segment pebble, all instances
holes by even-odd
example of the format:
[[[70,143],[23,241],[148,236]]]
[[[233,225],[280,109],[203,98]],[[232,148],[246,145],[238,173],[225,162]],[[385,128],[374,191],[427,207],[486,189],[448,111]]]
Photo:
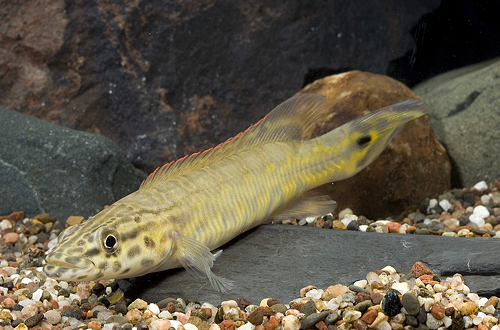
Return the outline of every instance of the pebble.
[[[19,234],[14,232],[9,232],[11,233],[7,233],[2,236],[2,243],[5,244],[13,244],[17,242],[19,238]]]
[[[326,316],[330,313],[327,311],[322,311],[324,312],[314,313],[309,315],[305,317],[302,321],[300,329],[304,330],[312,328],[315,324],[322,320],[326,318]]]
[[[58,324],[61,320],[61,314],[59,311],[55,310],[49,310],[43,314],[45,318],[50,324],[54,325]]]
[[[388,316],[393,316],[397,315],[400,311],[402,306],[401,302],[397,293],[393,291],[388,291],[384,297],[381,302],[381,308],[383,313]]]
[[[403,306],[407,312],[411,315],[416,316],[420,311],[420,307],[418,299],[418,297],[412,293],[408,292],[404,294],[403,295],[401,301]]]
[[[144,310],[148,308],[148,304],[147,302],[139,298],[135,300],[128,306],[128,310],[135,309]]]

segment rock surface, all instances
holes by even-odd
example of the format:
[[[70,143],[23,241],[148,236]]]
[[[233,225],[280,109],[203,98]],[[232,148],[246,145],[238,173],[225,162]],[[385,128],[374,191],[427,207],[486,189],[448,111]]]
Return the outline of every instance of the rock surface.
[[[446,73],[431,79],[415,87],[414,91],[418,94],[434,109],[431,118],[438,140],[444,144],[451,158],[453,167],[452,178],[454,187],[472,186],[478,182],[484,180],[490,182],[500,177],[500,154],[498,150],[498,141],[500,141],[500,84],[500,58]]]
[[[23,3],[8,1],[2,4],[0,26],[0,105],[72,128],[93,132],[99,132],[115,141],[134,164],[148,172],[170,160],[213,146],[245,129],[303,86],[304,80],[323,75],[323,71],[338,72],[350,67],[384,74],[390,62],[411,51],[415,45],[410,30],[422,16],[437,8],[439,0],[408,2],[385,0],[375,3],[360,0],[345,2],[315,0],[277,2],[266,0],[152,1],[131,2],[36,0]]]
[[[500,256],[497,252],[499,240],[491,238],[457,238],[434,236],[365,233],[342,230],[332,230],[280,225],[263,225],[245,233],[223,247],[223,254],[215,261],[214,272],[235,282],[235,288],[226,294],[213,291],[208,280],[194,278],[184,270],[173,270],[144,276],[132,280],[136,283],[131,285],[128,280],[119,280],[120,286],[126,289],[130,296],[135,295],[147,301],[158,301],[167,297],[194,298],[198,301],[216,303],[222,300],[244,297],[251,302],[258,304],[263,298],[274,297],[284,304],[297,297],[300,289],[311,284],[323,289],[338,283],[348,285],[357,280],[364,279],[367,273],[389,265],[408,275],[414,262],[421,261],[440,276],[451,277],[457,272],[462,274],[471,291],[487,296],[500,294]]]
[[[436,138],[428,116],[424,116],[405,125],[404,129],[397,134],[378,158],[370,165],[354,177],[320,187],[319,190],[330,195],[338,203],[337,212],[347,207],[351,208],[355,214],[364,215],[372,219],[397,215],[413,206],[418,206],[426,197],[440,194],[450,189],[450,164],[446,151]],[[327,97],[324,115],[319,121],[313,136],[321,135],[347,122],[377,109],[409,99],[414,99],[419,97],[403,84],[389,77],[360,71],[352,71],[345,73],[326,77],[308,85],[300,91],[321,94]]]
[[[24,210],[27,216],[32,216],[45,211],[63,222],[70,215],[90,216],[101,210],[105,204],[110,204],[138,188],[145,175],[133,167],[119,148],[110,140],[101,136],[77,131],[62,127],[13,111],[0,108],[0,171],[0,214],[7,214],[16,210]]]

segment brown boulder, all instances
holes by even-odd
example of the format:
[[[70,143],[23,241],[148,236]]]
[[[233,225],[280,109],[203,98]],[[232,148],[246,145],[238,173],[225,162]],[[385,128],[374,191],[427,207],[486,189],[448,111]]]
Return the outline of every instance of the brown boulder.
[[[356,175],[348,179],[319,187],[318,190],[331,196],[338,204],[336,213],[349,206],[356,214],[375,219],[396,216],[407,210],[420,204],[426,197],[442,193],[450,188],[450,161],[443,146],[437,141],[428,115],[408,123],[393,139],[384,151],[373,163]],[[315,93],[325,95],[327,99],[323,117],[312,134],[317,136],[356,118],[383,107],[410,99],[420,98],[402,83],[386,76],[357,71],[351,71],[318,80],[304,87],[299,93]]]

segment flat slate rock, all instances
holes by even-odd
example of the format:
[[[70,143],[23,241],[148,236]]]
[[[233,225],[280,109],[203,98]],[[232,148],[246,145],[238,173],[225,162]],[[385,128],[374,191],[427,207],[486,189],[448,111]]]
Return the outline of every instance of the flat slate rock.
[[[97,135],[65,128],[18,112],[0,108],[0,215],[7,214],[19,210],[25,211],[26,216],[32,217],[39,213],[47,212],[58,220],[64,221],[71,215],[91,216],[101,210],[105,204],[110,204],[137,189],[146,175],[133,167],[121,149],[109,139]]]
[[[213,290],[207,279],[196,279],[184,270],[176,269],[127,280],[119,280],[120,285],[129,297],[139,297],[147,301],[156,302],[168,297],[179,297],[218,304],[223,300],[243,297],[256,304],[263,298],[274,297],[284,304],[298,297],[300,289],[311,284],[324,289],[331,285],[340,284],[348,285],[357,280],[364,279],[367,273],[391,265],[404,274],[409,273],[414,262],[421,261],[437,274],[444,276],[451,276],[456,273],[461,273],[472,292],[476,292],[483,296],[500,295],[500,256],[497,252],[500,245],[500,240],[493,238],[458,238],[431,236],[367,233],[342,230],[331,230],[305,227],[278,225],[264,225],[251,230],[235,239],[223,247],[223,253],[215,262],[214,273],[234,281],[235,287],[227,293],[221,293]]]

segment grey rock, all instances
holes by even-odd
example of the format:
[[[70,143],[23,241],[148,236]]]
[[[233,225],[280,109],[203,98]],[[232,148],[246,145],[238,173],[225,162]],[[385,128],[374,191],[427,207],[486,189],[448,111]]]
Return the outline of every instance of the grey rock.
[[[401,301],[403,306],[409,314],[415,316],[419,314],[420,308],[417,296],[409,292],[406,292],[402,297]]]
[[[119,315],[110,315],[106,321],[106,323],[117,323],[121,325],[122,325],[128,322],[127,318],[125,316]]]
[[[300,329],[303,330],[314,328],[314,325],[319,322],[326,318],[329,314],[329,311],[322,311],[322,312],[310,314],[303,319],[301,323]]]
[[[35,315],[30,317],[25,320],[25,325],[29,328],[33,327],[43,320],[44,316],[43,314],[37,314]]]
[[[315,303],[312,300],[308,301],[300,308],[300,312],[305,314],[306,316],[317,313],[316,312],[316,310]]]
[[[16,210],[24,210],[27,217],[46,212],[64,222],[69,215],[91,216],[101,210],[105,204],[110,204],[137,189],[145,175],[133,167],[124,154],[112,141],[101,136],[69,129],[16,112],[0,108],[0,181],[0,214],[7,214]]]
[[[386,234],[382,240],[380,234],[279,225],[262,225],[241,235],[223,247],[223,253],[214,263],[214,272],[235,282],[235,288],[226,293],[214,291],[207,280],[195,280],[184,270],[178,269],[148,275],[126,281],[120,279],[120,286],[124,287],[128,294],[150,301],[158,301],[170,297],[193,298],[202,302],[206,301],[216,305],[222,300],[243,297],[250,301],[259,301],[267,297],[274,297],[280,301],[290,301],[298,297],[300,289],[311,284],[323,289],[338,283],[348,285],[365,277],[367,272],[376,270],[391,265],[403,273],[409,273],[414,262],[421,261],[437,274],[443,277],[451,276],[456,273],[461,273],[471,290],[485,296],[500,295],[500,254],[496,253],[499,241],[492,239],[464,238]]]
[[[500,121],[500,115],[498,111],[500,107],[500,59],[496,59],[451,71],[433,78],[415,87],[414,91],[424,99],[435,111],[430,115],[437,138],[446,148],[452,161],[452,185],[459,187],[472,185],[483,180],[487,182],[500,178],[500,154],[497,147],[497,143],[500,139],[500,131],[497,126]]]
[[[324,320],[324,321],[327,326],[335,324],[339,319],[340,321],[340,317],[339,315],[335,313],[330,313]]]

